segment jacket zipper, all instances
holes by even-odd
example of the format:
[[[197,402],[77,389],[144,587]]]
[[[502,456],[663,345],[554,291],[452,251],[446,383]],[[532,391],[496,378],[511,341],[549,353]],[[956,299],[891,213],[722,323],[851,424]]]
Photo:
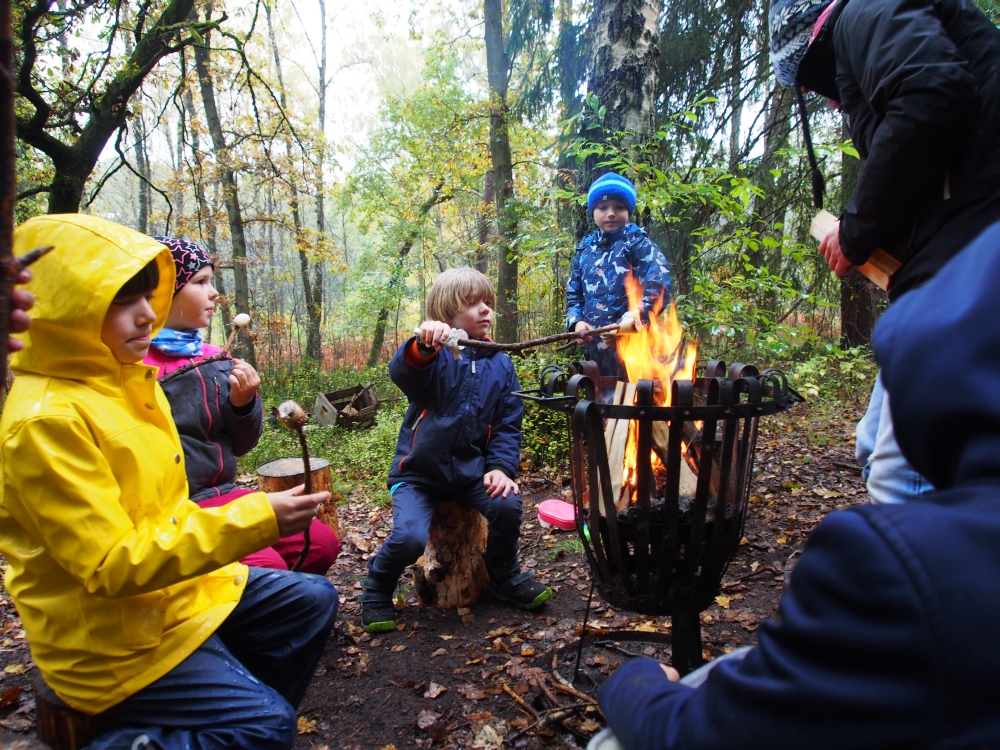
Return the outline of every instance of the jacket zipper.
[[[401,458],[397,468],[401,471],[404,461],[412,454],[415,447],[415,442],[420,423],[429,410],[425,408],[420,414],[414,424],[413,429],[413,433],[411,441],[411,450],[407,455]]]

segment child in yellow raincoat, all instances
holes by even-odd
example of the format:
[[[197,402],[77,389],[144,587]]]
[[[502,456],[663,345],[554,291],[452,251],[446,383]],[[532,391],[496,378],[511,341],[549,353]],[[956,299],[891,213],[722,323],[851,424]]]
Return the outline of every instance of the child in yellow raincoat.
[[[37,300],[23,350],[13,354],[14,383],[0,419],[3,494],[0,509],[0,550],[9,564],[4,582],[21,616],[33,658],[47,684],[72,708],[113,716],[126,727],[99,737],[89,748],[189,748],[193,747],[292,748],[296,734],[295,706],[303,696],[336,616],[337,592],[324,577],[249,568],[234,561],[305,528],[328,493],[253,493],[223,507],[202,509],[188,499],[183,450],[154,367],[141,364],[151,337],[164,324],[174,284],[174,265],[169,249],[144,235],[94,216],[67,215],[32,218],[15,231],[15,253],[50,244],[57,248],[33,267]]]

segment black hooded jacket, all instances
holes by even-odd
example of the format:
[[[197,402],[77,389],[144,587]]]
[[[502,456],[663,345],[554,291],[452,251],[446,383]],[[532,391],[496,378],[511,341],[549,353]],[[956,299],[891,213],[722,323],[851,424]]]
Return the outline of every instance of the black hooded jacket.
[[[838,0],[844,7],[835,9],[825,26],[832,26],[830,50],[835,56],[835,87],[855,145],[864,160],[857,186],[841,217],[840,240],[845,257],[858,266],[880,247],[904,263],[892,279],[888,293],[893,300],[932,277],[942,265],[1000,216],[1000,31],[968,0]],[[800,80],[833,67],[814,54],[808,54],[800,67]]]

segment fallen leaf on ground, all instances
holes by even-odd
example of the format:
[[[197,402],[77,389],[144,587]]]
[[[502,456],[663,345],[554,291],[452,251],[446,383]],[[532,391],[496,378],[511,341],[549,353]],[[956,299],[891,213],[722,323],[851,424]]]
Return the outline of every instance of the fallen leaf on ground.
[[[21,664],[13,664],[5,667],[4,672],[11,674],[23,674],[25,671],[25,667]]]
[[[728,609],[731,599],[732,598],[722,595],[715,597],[715,601],[721,608]]]
[[[399,653],[405,651],[407,647],[404,645],[396,645],[391,648],[391,651],[395,653]]]
[[[466,683],[456,689],[462,696],[469,700],[484,700],[487,696],[485,692],[471,684]]]
[[[447,691],[447,688],[431,681],[423,697],[432,699],[436,698],[443,693]]]
[[[317,729],[316,727],[317,721],[308,719],[304,716],[298,716],[298,735],[316,733]]]
[[[431,658],[435,658],[435,657],[447,655],[447,650],[443,648],[440,648],[431,653]]]
[[[443,634],[438,636],[441,640],[445,640],[446,641],[451,640],[455,638],[455,636],[451,635]]]
[[[416,722],[418,728],[425,730],[432,725],[437,722],[441,715],[425,709],[418,714]]]

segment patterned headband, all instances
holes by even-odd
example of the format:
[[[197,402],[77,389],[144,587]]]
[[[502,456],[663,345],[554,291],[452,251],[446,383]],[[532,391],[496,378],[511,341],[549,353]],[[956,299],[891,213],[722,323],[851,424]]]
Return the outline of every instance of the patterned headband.
[[[209,255],[201,246],[193,242],[179,238],[160,236],[152,236],[152,238],[169,248],[174,259],[176,277],[175,282],[175,293],[188,283],[193,275],[206,266],[210,266],[214,268],[214,264]]]

